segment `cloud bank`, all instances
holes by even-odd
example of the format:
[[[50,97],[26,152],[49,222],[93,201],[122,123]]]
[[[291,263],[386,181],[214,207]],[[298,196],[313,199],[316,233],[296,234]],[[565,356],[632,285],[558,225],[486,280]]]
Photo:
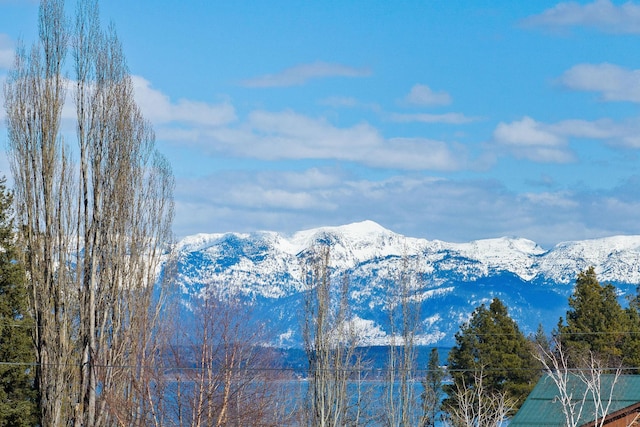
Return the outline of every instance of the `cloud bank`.
[[[609,0],[596,0],[591,3],[585,4],[574,2],[562,2],[540,14],[524,19],[523,24],[530,27],[543,27],[555,29],[574,27],[591,27],[607,33],[622,34],[640,34],[640,5],[629,1],[620,5],[615,5]]]
[[[229,103],[216,104],[212,104],[184,99],[181,99],[176,102],[172,102],[167,95],[151,87],[151,83],[145,79],[139,76],[132,76],[136,101],[147,118],[157,125],[161,125],[172,122],[203,126],[220,126],[237,120],[234,108]]]
[[[469,157],[463,146],[425,138],[384,138],[374,126],[364,122],[346,127],[337,127],[322,117],[316,118],[290,111],[274,112],[257,110],[250,113],[246,119],[237,126],[208,129],[195,129],[190,133],[180,132],[172,133],[168,132],[160,133],[161,137],[172,139],[176,142],[185,142],[209,155],[224,155],[269,161],[288,160],[337,160],[357,163],[371,167],[410,170],[457,170],[463,168]]]
[[[637,216],[640,203],[632,194],[640,183],[638,176],[610,190],[600,191],[577,189],[523,193],[512,192],[501,183],[491,180],[452,180],[426,176],[392,176],[381,181],[359,178],[340,168],[312,168],[300,171],[222,172],[191,180],[183,180],[178,183],[176,232],[181,236],[199,232],[274,230],[289,232],[322,225],[338,225],[366,219],[371,219],[394,231],[410,236],[459,242],[502,236],[515,236],[529,238],[549,248],[557,242],[640,232]],[[239,229],[238,224],[251,224],[251,229]],[[215,223],[215,231],[209,228]]]
[[[602,101],[627,101],[636,103],[640,103],[640,70],[632,70],[608,63],[601,64],[579,64],[574,66],[563,74],[559,80],[560,84],[572,90],[597,92],[601,94]]]
[[[524,158],[532,161],[546,163],[565,163],[572,162],[577,160],[576,154],[569,148],[569,141],[573,139],[582,139],[600,141],[612,147],[628,149],[640,149],[640,122],[635,118],[622,122],[617,122],[610,119],[601,119],[592,121],[577,119],[569,119],[550,124],[537,121],[530,117],[526,116],[521,119],[508,123],[500,122],[494,130],[493,139],[496,143],[518,158]]]

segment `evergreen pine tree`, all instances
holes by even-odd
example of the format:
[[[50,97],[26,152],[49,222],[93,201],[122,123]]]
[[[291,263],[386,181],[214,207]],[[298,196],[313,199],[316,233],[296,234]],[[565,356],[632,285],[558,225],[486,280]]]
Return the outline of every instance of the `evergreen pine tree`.
[[[539,324],[537,329],[534,335],[530,338],[534,345],[541,348],[544,352],[551,352],[551,343],[544,330],[542,324]]]
[[[631,306],[625,311],[628,317],[626,330],[621,345],[622,355],[622,365],[630,371],[628,372],[637,374],[640,373],[640,309],[637,307]]]
[[[444,369],[440,366],[438,348],[433,348],[430,354],[426,373],[422,381],[423,391],[421,395],[423,414],[420,423],[420,427],[434,427],[440,410],[441,400],[443,391],[442,388],[445,374]]]
[[[37,424],[37,409],[33,373],[35,369],[30,365],[36,361],[31,334],[33,321],[28,311],[28,296],[26,291],[24,269],[19,260],[19,255],[15,240],[12,211],[12,194],[6,187],[6,178],[1,178],[0,183],[0,363],[0,422],[0,426],[33,426]]]
[[[616,365],[622,361],[624,341],[630,326],[630,316],[621,306],[618,301],[615,287],[610,284],[602,285],[598,282],[594,268],[590,267],[578,275],[573,293],[569,300],[569,309],[566,315],[566,325],[561,320],[558,329],[563,347],[567,352],[572,364],[577,365],[582,364],[582,359],[588,356],[590,352],[603,363],[607,364],[612,363]]]
[[[518,408],[535,385],[540,373],[540,364],[533,356],[531,344],[522,333],[513,319],[509,317],[507,309],[499,299],[495,297],[488,308],[483,304],[474,311],[471,318],[456,335],[456,343],[449,355],[449,369],[454,384],[445,388],[449,397],[446,404],[455,405],[455,391],[459,388],[468,388],[473,386],[478,375],[483,375],[483,387],[489,393],[504,393],[516,402]]]

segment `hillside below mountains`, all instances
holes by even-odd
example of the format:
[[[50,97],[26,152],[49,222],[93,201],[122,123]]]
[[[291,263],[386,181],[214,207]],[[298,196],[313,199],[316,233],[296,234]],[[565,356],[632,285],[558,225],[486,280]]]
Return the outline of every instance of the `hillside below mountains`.
[[[622,236],[562,243],[547,251],[532,241],[519,238],[502,238],[479,240],[466,243],[452,243],[408,237],[392,232],[370,220],[338,227],[325,227],[302,231],[289,235],[272,232],[201,234],[187,237],[178,244],[178,282],[184,307],[190,307],[195,300],[208,292],[243,301],[255,321],[267,323],[272,334],[271,344],[286,347],[298,347],[301,343],[300,330],[304,294],[301,260],[316,245],[330,246],[332,277],[338,282],[345,274],[350,280],[350,300],[354,324],[358,329],[362,345],[385,345],[389,338],[388,306],[389,295],[402,271],[410,270],[415,299],[420,302],[421,320],[418,342],[423,345],[452,346],[456,332],[476,307],[496,297],[501,298],[525,334],[534,332],[541,323],[548,333],[566,313],[568,299],[579,271],[594,265],[599,280],[616,286],[623,305],[627,296],[635,294],[640,278],[640,236]]]

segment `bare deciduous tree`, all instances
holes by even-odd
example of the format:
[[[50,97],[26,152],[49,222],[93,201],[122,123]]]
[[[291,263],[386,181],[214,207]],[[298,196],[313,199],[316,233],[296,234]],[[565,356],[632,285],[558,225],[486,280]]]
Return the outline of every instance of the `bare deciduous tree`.
[[[319,427],[355,426],[365,424],[367,415],[363,413],[362,360],[356,352],[358,341],[352,322],[349,306],[349,280],[344,276],[338,290],[334,289],[331,276],[329,247],[323,246],[314,248],[311,253],[303,262],[302,270],[304,275],[306,297],[304,311],[303,342],[308,361],[309,369],[307,424]]]
[[[18,219],[27,253],[27,270],[32,288],[32,304],[37,323],[36,340],[42,424],[50,426],[69,425],[112,425],[116,410],[109,402],[127,403],[129,414],[127,425],[146,425],[159,422],[150,407],[149,385],[139,383],[151,377],[157,351],[155,331],[163,297],[162,286],[155,287],[158,262],[170,239],[170,226],[173,213],[173,179],[167,161],[155,150],[153,132],[134,102],[132,84],[120,44],[112,27],[106,33],[99,26],[97,0],[79,1],[74,32],[64,15],[64,2],[60,0],[42,0],[40,8],[40,38],[28,55],[25,49],[18,49],[15,66],[5,87],[9,135],[9,154],[14,177]],[[61,133],[61,114],[67,89],[62,67],[72,38],[75,71],[78,157],[75,163]]]
[[[611,374],[611,367],[602,366],[600,360],[590,351],[586,352],[578,366],[574,368],[573,364],[579,359],[577,355],[572,355],[571,362],[566,350],[562,347],[562,340],[556,336],[551,341],[550,346],[538,345],[534,356],[543,364],[545,372],[555,385],[557,389],[556,401],[560,404],[565,420],[565,425],[572,427],[583,425],[587,418],[594,421],[594,426],[603,426],[614,396],[614,390],[622,372],[621,368],[615,368]],[[607,381],[602,381],[606,374]],[[587,407],[590,413],[586,414]]]
[[[72,357],[73,322],[77,307],[74,288],[62,285],[72,281],[68,256],[72,226],[70,202],[72,172],[69,157],[60,137],[61,115],[66,92],[65,80],[62,75],[68,36],[66,32],[63,5],[59,2],[43,2],[40,9],[39,33],[40,41],[28,51],[22,46],[17,49],[15,65],[4,88],[9,136],[9,153],[15,188],[16,222],[21,228],[21,236],[26,252],[26,267],[33,311],[36,322],[35,335],[37,365],[36,378],[40,396],[41,420],[44,425],[60,425],[65,418],[73,415],[72,400],[69,385],[75,382],[75,374],[68,364]]]
[[[391,426],[399,426],[406,427],[418,425],[420,414],[418,400],[415,391],[415,341],[420,322],[420,303],[415,297],[415,292],[417,285],[414,272],[409,259],[406,255],[402,257],[400,273],[393,289],[390,290],[390,299],[388,303],[390,326],[389,358],[387,368],[387,386],[385,412],[385,424]]]
[[[112,27],[104,33],[99,26],[97,1],[80,2],[76,26],[74,53],[77,77],[76,104],[80,155],[77,229],[82,247],[77,248],[83,255],[76,274],[80,294],[83,298],[81,316],[87,326],[79,331],[83,348],[81,401],[85,408],[85,424],[98,425],[107,420],[105,400],[100,406],[96,406],[96,389],[98,382],[103,393],[123,396],[139,405],[148,400],[147,393],[137,397],[126,381],[115,380],[124,373],[110,368],[99,379],[91,364],[135,366],[127,371],[133,384],[139,378],[148,378],[149,359],[155,354],[153,339],[154,324],[159,314],[153,295],[156,269],[165,243],[169,242],[172,211],[172,178],[167,162],[155,151],[153,131],[141,114],[133,99],[133,89],[120,44]]]
[[[172,411],[175,424],[181,426],[274,426],[287,425],[290,415],[285,404],[289,390],[280,387],[287,383],[279,381],[280,372],[277,368],[269,348],[264,347],[264,332],[260,326],[251,324],[248,308],[239,302],[207,294],[193,309],[194,321],[188,328],[181,328],[172,345],[174,385]]]
[[[482,369],[475,373],[473,384],[465,384],[463,379],[462,384],[456,383],[456,406],[448,408],[448,415],[447,424],[456,427],[498,427],[502,426],[508,416],[513,410],[516,404],[515,400],[508,397],[506,392],[491,392],[485,389],[483,382],[485,376]]]

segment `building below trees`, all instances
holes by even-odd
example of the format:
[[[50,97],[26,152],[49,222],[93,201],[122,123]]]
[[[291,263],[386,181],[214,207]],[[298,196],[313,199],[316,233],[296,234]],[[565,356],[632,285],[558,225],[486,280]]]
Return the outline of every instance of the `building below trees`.
[[[541,378],[518,412],[509,423],[510,427],[546,426],[553,427],[601,426],[620,427],[626,427],[640,424],[640,375],[625,375],[605,374],[597,378],[600,395],[594,394],[593,383],[596,379],[573,372],[566,375],[566,390],[562,390],[550,375],[546,375]],[[560,395],[566,395],[569,399],[563,400]]]

